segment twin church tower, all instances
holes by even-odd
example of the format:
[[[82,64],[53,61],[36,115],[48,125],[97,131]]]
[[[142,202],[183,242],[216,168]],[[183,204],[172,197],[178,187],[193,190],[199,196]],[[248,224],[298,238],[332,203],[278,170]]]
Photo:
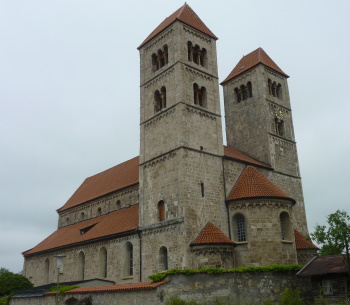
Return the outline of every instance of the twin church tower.
[[[288,77],[261,48],[243,57],[223,82],[226,125],[227,146],[223,146],[216,47],[216,37],[186,3],[160,24],[139,46],[141,83],[140,92],[140,156],[86,179],[76,192],[59,210],[59,229],[33,248],[23,253],[25,260],[25,273],[37,286],[55,281],[54,255],[63,254],[65,267],[60,277],[65,281],[72,281],[99,278],[121,283],[145,281],[150,274],[174,268],[261,266],[272,264],[303,264],[315,253],[316,247],[304,237],[308,235],[287,81]]]

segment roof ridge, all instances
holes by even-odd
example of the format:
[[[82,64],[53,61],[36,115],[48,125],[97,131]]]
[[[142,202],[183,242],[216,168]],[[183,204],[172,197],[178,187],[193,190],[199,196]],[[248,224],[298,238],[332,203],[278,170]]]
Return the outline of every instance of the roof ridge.
[[[177,19],[179,19],[184,10],[185,6],[189,6],[186,4],[186,1],[185,3],[181,8],[177,16]]]

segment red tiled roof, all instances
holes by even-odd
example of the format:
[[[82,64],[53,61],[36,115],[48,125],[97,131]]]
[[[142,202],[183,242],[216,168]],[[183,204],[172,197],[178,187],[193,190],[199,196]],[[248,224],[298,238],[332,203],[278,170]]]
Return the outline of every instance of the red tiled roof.
[[[230,245],[235,245],[235,243],[231,240],[217,227],[211,222],[208,222],[206,225],[191,244],[192,245],[198,245],[215,244],[217,245],[221,244]]]
[[[176,21],[180,21],[205,34],[215,39],[218,39],[203,22],[198,16],[190,7],[186,2],[185,4],[171,15],[164,20],[150,35],[144,40],[138,48],[139,49],[164,30]]]
[[[139,182],[139,156],[134,158],[95,175],[85,179],[85,180],[72,196],[69,199],[58,211],[62,211],[72,207],[107,194],[122,188],[130,186]]]
[[[262,48],[259,48],[254,51],[244,56],[243,57],[227,77],[221,84],[222,85],[244,72],[248,71],[250,69],[259,64],[262,64],[272,69],[285,76],[286,77],[290,77],[282,71],[277,65],[265,52]]]
[[[259,198],[263,197],[268,198],[282,198],[291,200],[295,203],[294,199],[293,199],[288,196],[255,168],[256,167],[251,166],[247,166],[238,179],[231,192],[228,197],[228,200],[234,200],[250,198]]]
[[[167,283],[167,281],[163,281],[159,282],[141,282],[124,284],[112,285],[105,286],[87,287],[76,288],[66,292],[66,294],[91,293],[96,292],[94,293],[105,292],[130,291],[141,290],[149,290],[154,289],[163,284]],[[45,295],[56,294],[56,292],[47,292],[49,293],[45,293]]]
[[[303,235],[298,231],[295,229],[294,228],[295,241],[296,245],[296,249],[319,249],[318,247],[313,244],[311,240],[309,240]]]
[[[33,248],[27,251],[23,252],[24,256],[39,252],[88,241],[104,237],[134,230],[138,227],[139,222],[138,211],[138,205],[134,205],[126,209],[123,209],[109,213],[109,214],[94,218],[61,228],[53,233]],[[81,230],[93,226],[85,234],[81,235]]]
[[[232,147],[224,146],[224,155],[229,158],[241,161],[247,164],[257,165],[256,166],[272,169],[269,166],[259,162],[252,158],[251,158]]]
[[[317,256],[315,259],[311,261],[300,271],[298,273],[299,276],[310,276],[327,274],[342,273],[348,273],[348,267],[344,255],[340,254],[340,255]]]

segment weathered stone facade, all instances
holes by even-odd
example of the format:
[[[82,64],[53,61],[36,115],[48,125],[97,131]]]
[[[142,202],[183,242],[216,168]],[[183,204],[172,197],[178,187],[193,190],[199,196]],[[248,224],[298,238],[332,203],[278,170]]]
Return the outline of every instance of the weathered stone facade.
[[[270,264],[293,264],[305,262],[305,255],[298,255],[292,229],[308,234],[286,76],[260,63],[224,84],[227,141],[229,146],[236,148],[247,156],[225,155],[223,145],[216,51],[216,38],[205,30],[205,25],[192,25],[177,19],[140,47],[140,150],[138,174],[138,181],[92,197],[67,208],[59,209],[59,231],[81,224],[72,234],[86,234],[104,216],[132,209],[138,205],[138,225],[131,230],[103,236],[103,230],[115,224],[110,224],[95,231],[95,237],[81,242],[65,243],[32,252],[25,252],[25,274],[36,286],[56,281],[55,255],[64,255],[64,266],[60,276],[62,281],[102,278],[113,281],[117,284],[146,281],[149,275],[166,269],[179,268],[262,266]],[[253,165],[286,195],[282,198],[274,196],[251,196],[238,201],[226,200],[247,165]],[[211,222],[236,244],[236,248],[218,244],[204,244],[193,248],[191,244],[208,222]],[[235,88],[245,85],[250,91],[245,101],[238,101]],[[278,85],[278,96],[271,93],[271,82]],[[196,14],[185,4],[184,8],[195,20]],[[236,218],[238,214],[244,216],[245,223],[238,224]],[[238,236],[238,230],[244,231],[244,238]],[[94,186],[88,185],[86,193]]]

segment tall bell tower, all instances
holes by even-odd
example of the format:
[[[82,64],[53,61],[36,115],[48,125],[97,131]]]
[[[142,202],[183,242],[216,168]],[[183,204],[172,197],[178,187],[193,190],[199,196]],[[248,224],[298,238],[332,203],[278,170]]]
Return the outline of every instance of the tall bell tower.
[[[209,220],[215,223],[224,233],[228,234],[222,164],[223,148],[216,51],[216,37],[186,3],[161,23],[145,40],[139,47],[141,83],[140,88],[140,149],[139,180],[140,186],[139,209],[140,227],[143,233],[142,241],[145,253],[151,253],[164,246],[170,253],[178,253],[173,256],[169,254],[169,268],[182,267],[189,267],[193,265],[189,245]],[[147,257],[143,257],[145,272],[149,274],[160,269]],[[152,238],[152,234],[156,229],[157,238]]]
[[[280,69],[277,65],[265,52],[261,47],[241,59],[228,76],[221,84],[224,89],[224,98],[226,122],[226,130],[227,144],[256,159],[272,167],[275,171],[268,173],[269,179],[289,195],[296,200],[296,205],[293,210],[295,228],[301,231],[304,235],[308,235],[297,151],[294,133],[292,114],[287,80],[289,76]]]

